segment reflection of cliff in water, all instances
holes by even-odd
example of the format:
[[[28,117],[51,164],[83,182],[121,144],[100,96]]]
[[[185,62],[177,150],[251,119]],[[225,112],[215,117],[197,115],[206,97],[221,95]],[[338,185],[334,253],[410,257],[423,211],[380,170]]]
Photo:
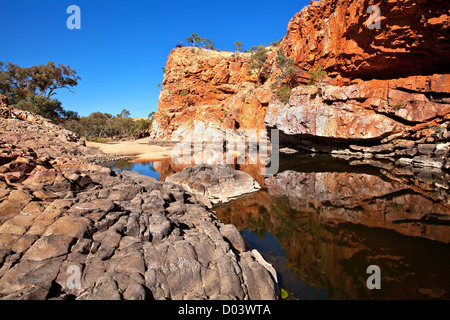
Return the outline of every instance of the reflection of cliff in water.
[[[217,216],[225,222],[234,224],[243,231],[244,236],[271,262],[280,274],[282,287],[302,298],[323,297],[323,290],[326,297],[333,299],[381,299],[450,298],[450,277],[446,275],[450,267],[450,202],[449,193],[450,175],[444,172],[397,166],[389,162],[357,160],[351,162],[326,156],[291,156],[281,157],[279,174],[272,176],[264,177],[259,174],[261,165],[235,165],[234,168],[249,173],[264,187],[261,191],[242,197],[236,201],[216,208]],[[368,290],[366,286],[366,268],[372,264],[380,266],[382,274],[382,290]],[[153,163],[162,180],[187,166],[175,164],[169,160]],[[271,247],[278,246],[280,250],[266,250],[257,243],[272,242]],[[253,241],[256,237],[262,240]]]
[[[265,177],[260,175],[262,165],[258,160],[258,165],[246,164],[233,164],[234,168],[250,174],[262,187],[266,186],[271,198],[287,196],[292,209],[314,212],[318,212],[321,219],[351,222],[368,226],[390,229],[406,235],[417,236],[448,243],[450,239],[450,200],[449,193],[450,175],[440,170],[432,171],[406,167],[397,167],[388,162],[366,161],[362,160],[350,162],[325,156],[299,155],[301,156],[285,156],[281,158],[279,174]],[[152,163],[161,180],[185,168],[188,164],[177,164],[169,159]]]
[[[435,197],[434,193],[427,190],[420,190],[408,184],[389,179],[385,177],[360,173],[342,172],[304,172],[286,171],[275,176],[266,178],[266,184],[271,197],[278,197],[287,196],[291,208],[298,210],[311,210],[317,213],[321,220],[345,221],[365,225],[371,227],[377,227],[394,230],[402,234],[421,237],[448,243],[450,239],[450,213],[449,206]]]
[[[265,178],[267,189],[244,197],[235,202],[218,207],[216,211],[219,218],[244,230],[249,230],[263,238],[269,233],[280,243],[285,253],[289,272],[285,274],[277,266],[277,257],[265,256],[281,272],[282,286],[292,292],[298,291],[298,286],[288,278],[293,272],[308,285],[325,290],[330,299],[344,299],[389,298],[393,299],[434,298],[450,298],[450,278],[447,274],[450,267],[450,216],[448,192],[449,175],[440,171],[433,172],[429,171],[412,172],[404,168],[389,168],[389,163],[373,163],[369,165],[359,162],[354,166],[343,160],[335,160],[328,157],[293,157],[282,162],[279,174]],[[368,290],[366,286],[366,268],[372,264],[380,266],[382,273],[382,290]]]

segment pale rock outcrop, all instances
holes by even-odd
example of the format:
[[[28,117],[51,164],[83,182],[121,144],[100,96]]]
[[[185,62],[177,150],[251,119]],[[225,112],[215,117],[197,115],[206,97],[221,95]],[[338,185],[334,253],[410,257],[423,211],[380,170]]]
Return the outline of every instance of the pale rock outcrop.
[[[166,181],[181,185],[185,190],[205,197],[214,203],[229,201],[243,194],[254,192],[261,188],[258,183],[253,179],[251,175],[241,171],[235,170],[228,164],[222,165],[205,165],[191,166],[187,167],[181,171],[166,178]]]

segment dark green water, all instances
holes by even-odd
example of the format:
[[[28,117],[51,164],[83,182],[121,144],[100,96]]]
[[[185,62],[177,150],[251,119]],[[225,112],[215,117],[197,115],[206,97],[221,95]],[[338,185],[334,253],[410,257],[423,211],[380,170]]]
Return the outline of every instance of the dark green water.
[[[234,224],[241,231],[249,249],[256,249],[276,268],[280,285],[289,294],[288,299],[450,299],[450,212],[448,187],[450,176],[443,172],[415,171],[410,168],[396,168],[387,163],[364,164],[335,159],[327,156],[281,156],[279,173],[274,176],[262,177],[255,166],[245,165],[237,168],[253,175],[263,187],[260,191],[241,197],[234,201],[216,206],[213,210],[221,221]],[[161,179],[181,169],[167,161],[142,164],[125,162],[108,164],[111,167],[122,170],[132,170]],[[367,279],[372,275],[366,272],[370,265],[379,266],[381,289],[368,289]]]

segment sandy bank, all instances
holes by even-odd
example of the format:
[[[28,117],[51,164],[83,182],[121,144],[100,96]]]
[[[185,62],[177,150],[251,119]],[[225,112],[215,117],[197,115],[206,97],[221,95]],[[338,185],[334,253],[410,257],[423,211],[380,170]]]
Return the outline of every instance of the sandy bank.
[[[144,138],[139,140],[118,142],[114,143],[98,143],[94,142],[86,141],[86,146],[98,149],[107,154],[119,154],[125,156],[133,157],[132,161],[137,162],[154,161],[166,159],[171,157],[171,147],[166,147],[155,145],[148,145],[148,139]]]

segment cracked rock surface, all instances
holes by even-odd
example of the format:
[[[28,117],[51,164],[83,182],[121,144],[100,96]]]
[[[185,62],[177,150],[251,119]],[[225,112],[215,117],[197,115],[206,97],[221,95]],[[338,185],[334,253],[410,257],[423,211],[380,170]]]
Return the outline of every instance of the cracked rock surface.
[[[166,181],[180,185],[185,189],[199,196],[199,200],[207,198],[206,202],[210,201],[214,203],[226,202],[243,194],[254,192],[261,188],[259,184],[247,173],[235,170],[228,164],[211,165],[203,164],[202,165],[190,166],[166,178]]]
[[[195,195],[170,182],[164,182],[132,172],[115,173],[109,169],[75,158],[56,158],[37,155],[32,149],[0,142],[0,299],[265,299],[277,299],[279,295],[275,272],[256,251],[246,251],[241,235],[234,226],[221,223]]]

